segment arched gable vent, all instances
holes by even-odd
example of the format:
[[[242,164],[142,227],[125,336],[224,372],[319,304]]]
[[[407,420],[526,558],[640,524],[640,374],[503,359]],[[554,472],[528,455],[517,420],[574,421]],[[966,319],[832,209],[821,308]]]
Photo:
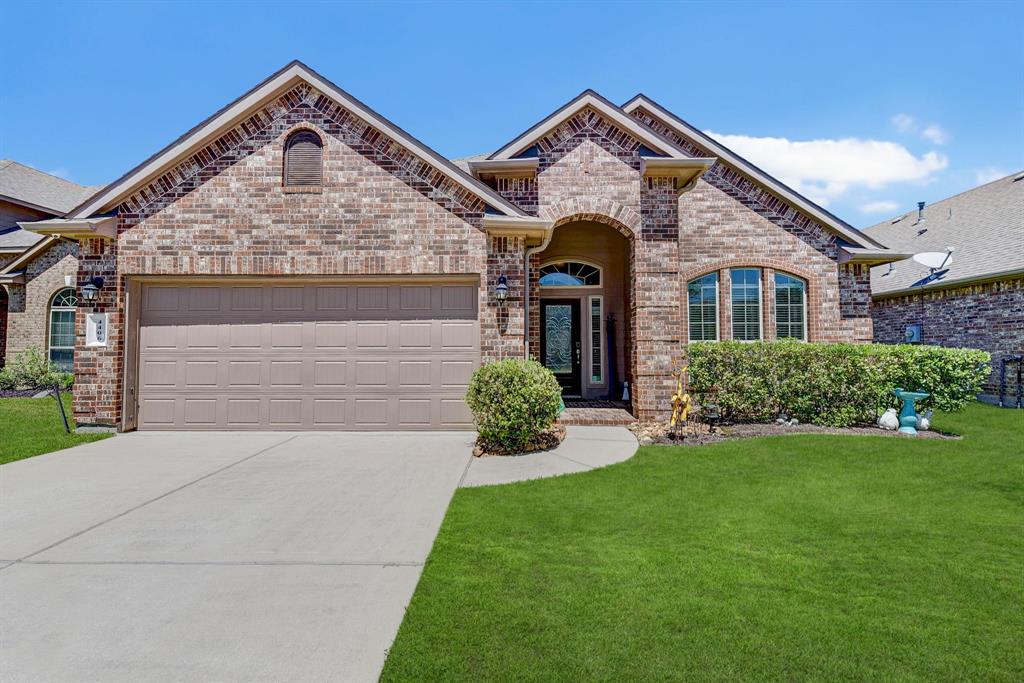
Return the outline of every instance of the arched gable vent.
[[[309,130],[300,130],[289,136],[285,143],[284,168],[284,186],[289,187],[295,187],[322,186],[322,142],[318,135]]]

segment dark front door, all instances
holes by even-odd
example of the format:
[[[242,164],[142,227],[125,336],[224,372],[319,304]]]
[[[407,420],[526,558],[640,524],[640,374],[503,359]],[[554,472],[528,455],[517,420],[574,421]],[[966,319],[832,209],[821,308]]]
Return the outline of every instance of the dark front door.
[[[552,371],[562,387],[564,395],[579,396],[581,392],[581,350],[580,327],[580,305],[578,299],[541,299],[541,359],[543,364]]]

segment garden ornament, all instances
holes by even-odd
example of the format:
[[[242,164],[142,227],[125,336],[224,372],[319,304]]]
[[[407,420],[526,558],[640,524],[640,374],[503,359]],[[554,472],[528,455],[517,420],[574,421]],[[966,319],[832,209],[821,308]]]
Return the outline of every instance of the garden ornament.
[[[896,409],[892,408],[889,408],[877,419],[877,426],[883,429],[892,431],[897,429],[899,426],[899,421]]]
[[[930,430],[930,420],[933,414],[933,410],[929,409],[923,416],[919,416],[917,428],[919,430]]]
[[[900,388],[895,388],[893,394],[904,403],[899,415],[900,433],[912,435],[916,435],[917,431],[918,417],[916,413],[915,402],[928,397],[929,393],[906,391]]]
[[[690,413],[693,407],[693,402],[688,392],[687,381],[687,374],[688,366],[683,366],[679,372],[675,374],[677,381],[677,385],[676,390],[671,399],[672,407],[672,414],[670,423],[670,427],[675,428],[678,423],[686,424]]]

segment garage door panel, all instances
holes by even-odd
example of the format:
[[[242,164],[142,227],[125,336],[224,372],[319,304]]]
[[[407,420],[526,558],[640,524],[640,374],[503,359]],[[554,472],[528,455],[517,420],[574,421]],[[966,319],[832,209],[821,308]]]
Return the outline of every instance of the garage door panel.
[[[161,286],[144,288],[143,300],[159,307],[142,311],[140,323],[139,365],[140,429],[471,429],[472,419],[462,400],[470,375],[479,364],[479,326],[476,316],[476,285],[383,285]]]

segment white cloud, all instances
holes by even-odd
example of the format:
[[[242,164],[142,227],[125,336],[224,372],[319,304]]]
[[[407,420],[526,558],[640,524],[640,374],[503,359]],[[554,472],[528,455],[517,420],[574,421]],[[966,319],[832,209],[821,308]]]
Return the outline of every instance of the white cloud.
[[[1009,175],[1009,172],[995,167],[988,167],[975,170],[975,180],[978,185],[986,184]]]
[[[51,175],[67,180],[71,181],[69,169],[62,167],[54,169],[45,172]]]
[[[899,204],[896,201],[882,200],[864,204],[859,207],[860,211],[867,214],[889,214],[893,213],[899,208]]]
[[[852,138],[797,141],[782,138],[719,134],[711,131],[704,131],[708,134],[814,201],[824,205],[842,196],[851,188],[864,187],[875,190],[897,182],[927,182],[931,175],[948,167],[948,157],[933,150],[918,157],[897,142]]]
[[[945,144],[949,139],[949,133],[937,124],[931,124],[924,129],[921,133],[921,137],[935,144]]]
[[[916,119],[911,115],[904,113],[900,113],[893,116],[890,120],[893,125],[901,132],[907,132],[916,130],[917,126]]]

